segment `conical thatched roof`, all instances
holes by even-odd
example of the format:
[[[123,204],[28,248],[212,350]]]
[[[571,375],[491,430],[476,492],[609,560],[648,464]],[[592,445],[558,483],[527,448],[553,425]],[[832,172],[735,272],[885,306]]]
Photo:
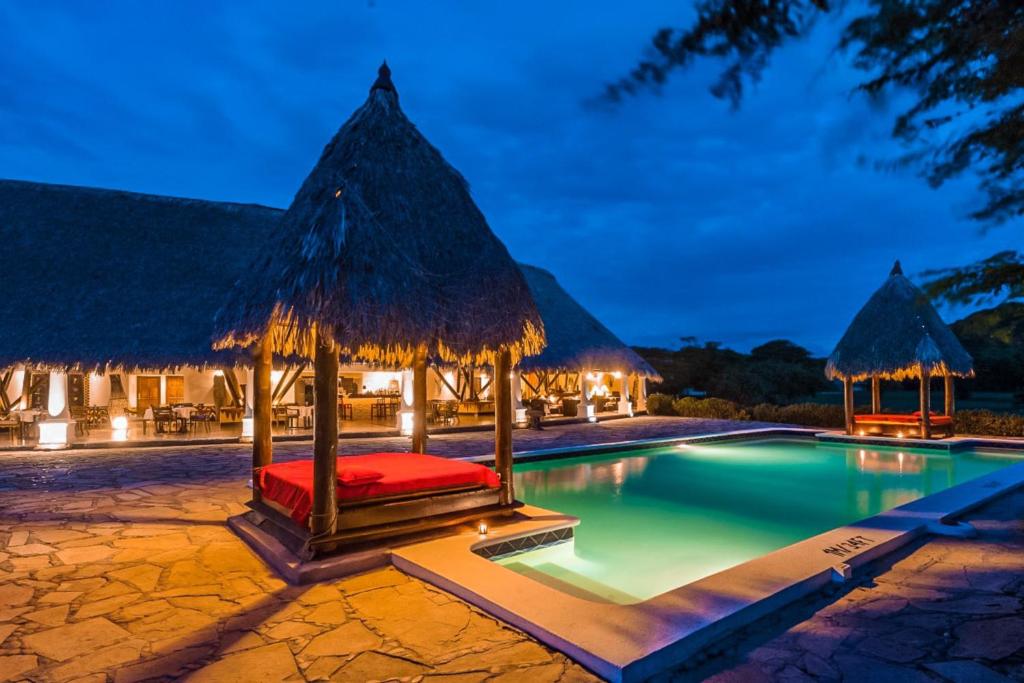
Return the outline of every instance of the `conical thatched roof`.
[[[649,364],[585,309],[563,289],[553,275],[544,269],[520,263],[519,266],[525,276],[545,324],[547,345],[540,354],[522,359],[520,366],[522,370],[566,370],[575,372],[581,370],[618,371],[638,374],[660,381],[661,377]]]
[[[829,358],[826,367],[826,374],[830,379],[847,378],[858,381],[877,375],[889,379],[920,377],[923,366],[933,375],[973,376],[973,361],[952,332],[942,320],[924,293],[904,276],[898,260],[888,278],[858,313]]]
[[[272,239],[217,317],[218,346],[250,344],[270,331],[275,351],[313,355],[312,335],[317,325],[330,326],[338,343],[356,358],[390,364],[407,364],[418,344],[427,344],[430,355],[448,361],[487,362],[495,350],[509,348],[514,359],[539,352],[544,342],[543,325],[524,278],[470,196],[468,184],[404,115],[385,64],[366,101],[338,131],[301,187]]]

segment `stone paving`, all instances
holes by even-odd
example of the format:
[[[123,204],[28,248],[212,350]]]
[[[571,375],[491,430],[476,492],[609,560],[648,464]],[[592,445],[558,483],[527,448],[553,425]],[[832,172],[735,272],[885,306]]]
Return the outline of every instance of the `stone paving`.
[[[857,586],[839,597],[817,598],[776,614],[771,623],[757,625],[746,637],[722,645],[727,654],[692,671],[663,677],[668,680],[720,683],[750,683],[824,681],[868,681],[872,683],[915,683],[929,681],[952,681],[956,683],[996,683],[1024,678],[1024,491],[1006,496],[967,516],[980,532],[974,539],[928,538],[888,559]]]
[[[248,496],[249,447],[231,446],[6,454],[0,457],[0,680],[129,682],[183,677],[198,681],[258,681],[431,679],[454,683],[477,681],[582,681],[594,678],[579,666],[454,597],[391,569],[313,586],[291,587],[274,577],[225,526],[225,519],[242,511]],[[516,431],[515,447],[519,450],[731,429],[733,423],[665,418],[640,418],[593,425],[571,425],[538,432]],[[432,437],[430,451],[451,456],[493,453],[492,434],[464,433]],[[405,438],[342,442],[345,453],[407,449]],[[308,456],[309,444],[284,444],[275,446],[277,460]]]
[[[272,576],[223,523],[246,502],[249,453],[245,445],[167,449],[11,454],[0,455],[0,680],[128,682],[182,678],[200,681],[407,680],[462,681],[582,681],[594,678],[573,662],[452,596],[390,568],[314,586],[291,587]],[[1024,680],[1024,495],[1004,498],[970,516],[983,534],[970,540],[933,539],[911,548],[867,582],[840,596],[799,604],[722,646],[726,653],[691,669],[664,676],[669,680],[760,681],[981,681]],[[515,449],[520,450],[750,428],[752,424],[661,417],[515,432]],[[453,456],[491,453],[490,433],[465,433],[431,437],[431,452]],[[406,449],[404,438],[342,442],[347,453]],[[309,444],[276,444],[277,460],[308,456]]]

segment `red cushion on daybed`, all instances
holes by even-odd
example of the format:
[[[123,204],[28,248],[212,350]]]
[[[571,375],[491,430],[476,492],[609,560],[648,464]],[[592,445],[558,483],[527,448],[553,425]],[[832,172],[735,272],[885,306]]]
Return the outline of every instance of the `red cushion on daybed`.
[[[366,484],[379,480],[384,477],[383,473],[377,470],[368,468],[349,465],[342,466],[340,462],[337,469],[337,475],[340,486],[354,486]]]
[[[883,422],[915,425],[919,424],[921,416],[919,411],[912,414],[862,414],[854,416],[855,422],[866,423]],[[952,417],[930,413],[930,423],[938,425],[952,423]]]
[[[339,502],[351,502],[463,486],[483,486],[496,489],[499,485],[498,475],[490,469],[481,465],[427,455],[404,453],[377,453],[361,456],[343,456],[338,458],[338,479],[337,494]],[[272,464],[263,468],[260,473],[261,492],[263,497],[291,510],[291,518],[302,526],[306,525],[312,508],[313,464],[311,460],[296,461]],[[364,475],[369,470],[381,476],[371,480]]]

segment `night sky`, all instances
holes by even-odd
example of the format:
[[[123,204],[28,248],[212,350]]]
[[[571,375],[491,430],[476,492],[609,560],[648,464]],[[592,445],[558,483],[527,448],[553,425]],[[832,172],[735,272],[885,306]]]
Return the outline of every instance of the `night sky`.
[[[571,293],[628,343],[676,347],[680,335],[720,341],[742,351],[771,338],[788,337],[824,355],[898,257],[912,276],[929,267],[962,264],[1014,246],[1017,228],[1005,227],[983,233],[965,217],[976,196],[970,181],[933,190],[911,173],[878,172],[874,163],[899,151],[888,137],[893,105],[871,104],[849,92],[858,79],[844,55],[832,53],[839,23],[822,23],[811,38],[783,51],[737,113],[707,93],[716,71],[712,63],[678,76],[660,96],[644,95],[610,111],[587,108],[583,103],[631,67],[657,27],[687,23],[690,2],[486,2],[329,0],[322,3],[247,2],[211,9],[216,3],[7,3],[0,4],[0,177],[86,185],[286,207],[332,134],[364,100],[381,59],[389,60],[405,113],[465,176],[491,225],[517,259],[551,269]]]

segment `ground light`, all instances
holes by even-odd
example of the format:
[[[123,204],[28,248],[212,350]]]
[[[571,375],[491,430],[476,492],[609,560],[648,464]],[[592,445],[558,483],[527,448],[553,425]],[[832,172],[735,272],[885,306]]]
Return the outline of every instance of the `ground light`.
[[[128,419],[124,415],[111,418],[112,434],[112,439],[115,441],[126,441],[128,433]]]
[[[38,426],[39,431],[38,448],[50,450],[62,449],[68,447],[68,430],[70,422],[63,420],[51,420],[39,421]]]
[[[488,526],[486,522],[480,522],[477,528],[478,534],[485,537],[488,533]]]

